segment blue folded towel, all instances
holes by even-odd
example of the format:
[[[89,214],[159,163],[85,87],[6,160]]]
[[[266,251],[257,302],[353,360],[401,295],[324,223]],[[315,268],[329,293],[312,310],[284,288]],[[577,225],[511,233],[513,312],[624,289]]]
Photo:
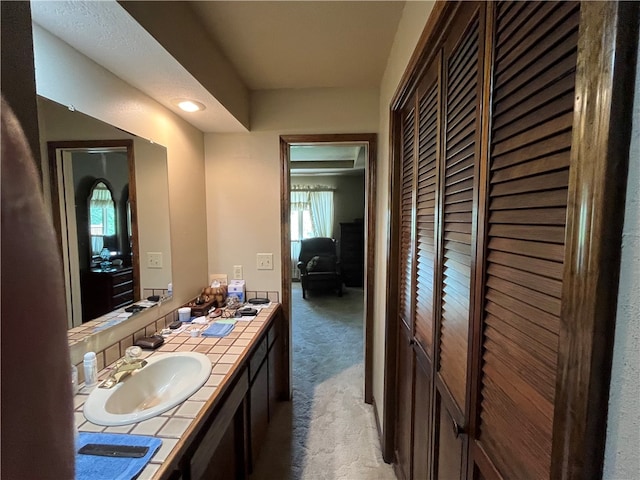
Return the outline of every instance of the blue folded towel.
[[[138,458],[111,457],[79,454],[75,454],[76,480],[129,480],[137,476],[151,459],[162,443],[161,439],[152,437],[135,435],[80,432],[76,440],[76,452],[85,445],[90,443],[139,446],[148,446],[149,450],[144,457]]]
[[[202,332],[201,335],[207,337],[223,337],[229,334],[234,328],[234,324],[224,324],[215,322],[210,325],[207,329]]]

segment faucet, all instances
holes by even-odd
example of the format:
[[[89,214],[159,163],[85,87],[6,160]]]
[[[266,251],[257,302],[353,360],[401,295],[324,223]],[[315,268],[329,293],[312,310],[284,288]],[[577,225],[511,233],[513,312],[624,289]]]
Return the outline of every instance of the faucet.
[[[123,358],[116,362],[110,373],[108,378],[103,381],[99,386],[99,388],[109,389],[121,382],[129,375],[147,365],[147,361],[138,357],[141,355],[142,349],[137,346],[133,346],[126,349],[124,358]]]

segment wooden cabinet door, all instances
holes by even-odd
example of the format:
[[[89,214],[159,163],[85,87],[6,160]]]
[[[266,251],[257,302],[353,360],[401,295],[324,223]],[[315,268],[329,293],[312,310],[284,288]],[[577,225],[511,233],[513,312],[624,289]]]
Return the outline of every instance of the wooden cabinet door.
[[[413,397],[414,375],[414,364],[412,346],[412,336],[405,325],[401,324],[398,341],[397,356],[397,393],[398,397],[395,433],[395,454],[399,480],[411,480],[412,474]]]
[[[432,371],[430,366],[422,354],[418,351],[414,357],[414,382],[413,403],[414,407],[413,418],[413,442],[412,455],[413,465],[412,478],[415,480],[426,480],[431,478],[432,462],[431,463],[432,425],[432,406],[431,402],[432,390]]]
[[[396,404],[398,409],[395,424],[395,460],[402,477],[407,480],[411,479],[411,454],[413,367],[410,343],[413,337],[413,320],[412,301],[414,257],[413,249],[414,213],[415,107],[410,103],[403,113],[401,132],[402,143],[401,148],[400,197],[400,242],[399,269],[398,273],[399,287],[398,323],[396,373],[397,382],[396,391]]]
[[[467,422],[468,351],[472,308],[472,267],[475,254],[475,231],[477,219],[477,176],[480,142],[480,101],[482,93],[483,56],[482,27],[484,7],[480,4],[472,4],[458,10],[443,46],[443,148],[441,158],[439,193],[441,197],[439,227],[441,232],[439,258],[439,292],[435,392],[437,442],[436,447],[436,478],[459,478],[464,470],[462,466],[466,458],[466,437],[461,433]]]
[[[558,354],[565,232],[572,131],[578,31],[580,8],[578,2],[499,2],[488,12],[494,16],[494,56],[491,135],[489,155],[484,299],[477,400],[474,411],[474,435],[470,469],[491,478],[498,474],[505,478],[531,479],[548,478],[550,474],[552,435]],[[493,465],[497,472],[490,471],[486,465]]]

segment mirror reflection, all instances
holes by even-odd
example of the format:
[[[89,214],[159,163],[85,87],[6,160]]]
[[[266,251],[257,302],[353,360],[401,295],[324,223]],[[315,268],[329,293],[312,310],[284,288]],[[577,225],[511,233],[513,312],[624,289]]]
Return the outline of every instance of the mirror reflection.
[[[114,248],[113,242],[116,236],[115,202],[110,187],[106,185],[106,180],[99,179],[91,190],[91,194],[89,200],[89,231],[91,238],[91,252],[92,256],[100,256],[102,260],[110,260],[110,248]],[[106,259],[104,254],[106,250]]]
[[[171,257],[169,224],[166,149],[39,96],[38,103],[41,144],[49,159],[48,171],[42,172],[51,193],[51,208],[63,258],[69,328],[75,327],[141,299],[154,295],[164,295],[171,280]]]

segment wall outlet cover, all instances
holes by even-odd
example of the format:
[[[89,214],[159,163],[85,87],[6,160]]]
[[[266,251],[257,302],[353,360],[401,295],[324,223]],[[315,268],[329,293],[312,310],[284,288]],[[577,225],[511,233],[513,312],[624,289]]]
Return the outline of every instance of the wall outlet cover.
[[[239,280],[243,279],[243,269],[242,265],[234,265],[233,268],[233,279]]]

